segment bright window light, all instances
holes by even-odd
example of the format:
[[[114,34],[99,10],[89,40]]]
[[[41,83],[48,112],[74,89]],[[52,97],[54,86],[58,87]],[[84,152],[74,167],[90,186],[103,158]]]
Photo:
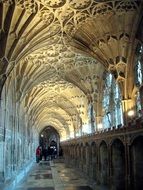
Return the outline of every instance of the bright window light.
[[[134,117],[135,112],[134,114],[134,110],[130,110],[129,112],[128,110],[128,116],[132,117],[133,115]]]
[[[98,130],[104,129],[103,128],[103,127],[102,123],[99,123],[97,126]]]

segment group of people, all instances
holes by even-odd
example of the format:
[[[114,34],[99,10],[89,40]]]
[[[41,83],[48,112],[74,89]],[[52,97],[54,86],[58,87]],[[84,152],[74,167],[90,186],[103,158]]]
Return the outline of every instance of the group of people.
[[[57,150],[56,147],[50,147],[46,148],[48,147],[43,147],[43,148],[40,146],[38,146],[36,150],[36,161],[38,164],[40,160],[44,159],[46,161],[47,160],[51,160],[55,158],[56,158],[57,154]]]

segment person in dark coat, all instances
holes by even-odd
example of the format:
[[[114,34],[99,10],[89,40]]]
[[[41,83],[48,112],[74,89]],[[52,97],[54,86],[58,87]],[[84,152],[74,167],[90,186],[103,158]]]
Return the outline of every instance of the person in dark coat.
[[[44,148],[42,153],[43,153],[44,160],[46,161],[47,159],[48,153],[48,149],[46,147]]]

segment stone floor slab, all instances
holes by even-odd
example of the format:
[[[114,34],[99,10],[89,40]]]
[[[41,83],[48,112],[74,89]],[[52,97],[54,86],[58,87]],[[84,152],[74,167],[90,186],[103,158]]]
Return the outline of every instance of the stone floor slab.
[[[70,187],[72,186],[68,187],[65,187],[64,190],[93,190],[88,186],[76,186]]]
[[[89,185],[90,185],[88,181],[80,172],[75,169],[68,167],[63,163],[54,162],[48,161],[50,162],[47,162],[44,161],[39,164],[34,163],[36,164],[35,165],[29,173],[29,175],[25,177],[25,179],[13,190],[92,190]]]
[[[35,187],[37,188],[33,187],[35,188],[29,188],[26,190],[55,190],[55,188],[53,187],[47,187],[41,188],[43,187]]]

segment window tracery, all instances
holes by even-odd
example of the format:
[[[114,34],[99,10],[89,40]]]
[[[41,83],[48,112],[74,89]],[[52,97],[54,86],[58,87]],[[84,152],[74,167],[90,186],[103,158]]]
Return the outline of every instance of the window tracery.
[[[103,124],[104,128],[109,128],[113,126],[117,126],[123,123],[122,109],[121,100],[121,96],[119,87],[114,78],[112,75],[112,74],[107,73],[106,75],[105,82],[105,89],[103,95]]]
[[[143,82],[143,64],[142,66],[143,58],[143,46],[142,44],[138,44],[136,51],[135,69],[135,84],[138,88],[139,89],[136,94],[136,110],[139,115],[139,111],[143,108],[143,92],[142,88]]]
[[[137,48],[136,52],[136,56],[135,71],[135,83],[137,86],[141,86],[143,82],[143,67],[141,63],[142,63],[142,58],[143,60],[142,56],[143,58],[143,45],[138,45]]]

